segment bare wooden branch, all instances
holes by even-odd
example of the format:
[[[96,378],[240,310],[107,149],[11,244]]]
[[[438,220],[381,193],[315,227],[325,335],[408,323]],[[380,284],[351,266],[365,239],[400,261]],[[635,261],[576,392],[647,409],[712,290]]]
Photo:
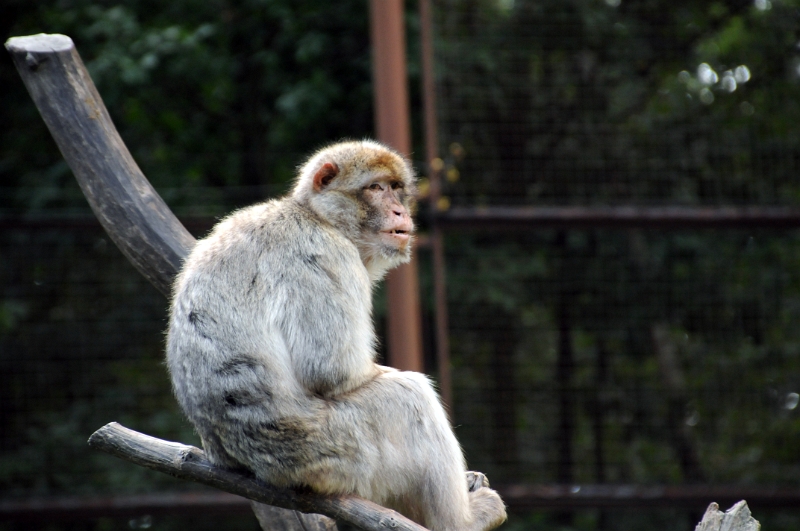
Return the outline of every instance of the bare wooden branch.
[[[696,527],[695,531],[760,531],[760,523],[752,517],[746,502],[743,500],[737,503],[724,513],[721,512],[717,503],[711,503],[708,508],[701,521]]]
[[[301,492],[268,486],[246,473],[224,469],[214,466],[206,457],[203,451],[195,447],[178,443],[165,441],[136,432],[115,423],[110,423],[94,433],[89,440],[90,446],[139,465],[183,479],[197,482],[265,504],[306,513],[315,513],[327,516],[337,521],[342,521],[367,531],[384,531],[388,529],[399,531],[426,531],[423,527],[415,523],[396,512],[356,496],[324,496],[309,492]]]
[[[109,235],[133,265],[163,294],[169,295],[172,282],[189,250],[194,246],[195,240],[177,219],[141,172],[119,135],[71,39],[67,35],[40,35],[10,38],[5,45],[12,56],[16,67],[32,98],[99,220]]]
[[[334,520],[319,514],[307,514],[297,511],[282,508],[271,505],[251,501],[251,507],[263,530],[276,531],[338,531],[338,528]]]

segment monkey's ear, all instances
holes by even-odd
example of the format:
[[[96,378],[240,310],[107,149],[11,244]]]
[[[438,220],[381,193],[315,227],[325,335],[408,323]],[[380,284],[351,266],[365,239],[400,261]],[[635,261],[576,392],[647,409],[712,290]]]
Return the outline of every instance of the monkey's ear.
[[[318,192],[330,184],[330,182],[339,174],[339,169],[336,163],[330,162],[326,162],[316,173],[313,178],[313,184],[314,190]]]

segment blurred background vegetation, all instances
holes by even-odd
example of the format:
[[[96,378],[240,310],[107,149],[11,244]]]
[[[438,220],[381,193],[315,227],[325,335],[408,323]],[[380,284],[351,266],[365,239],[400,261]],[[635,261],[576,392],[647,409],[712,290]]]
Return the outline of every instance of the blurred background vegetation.
[[[487,472],[494,483],[555,483],[696,484],[800,487],[800,236],[795,229],[688,230],[547,229],[446,234],[447,274],[454,384],[453,420],[472,468]],[[451,205],[800,206],[800,3],[795,0],[433,0],[440,143],[447,199]],[[196,0],[106,2],[87,0],[6,0],[0,7],[0,37],[60,32],[73,38],[125,142],[151,182],[197,237],[228,210],[284,192],[301,157],[328,141],[372,136],[372,99],[366,1]],[[162,359],[167,302],[135,272],[101,231],[6,54],[0,54],[0,442],[0,494],[4,500],[53,495],[142,493],[195,488],[88,450],[84,440],[98,427],[112,420],[163,438],[199,443],[173,401]],[[507,529],[693,529],[697,513],[677,510],[585,510],[570,515],[536,512],[514,514]],[[114,529],[123,527],[256,529],[254,517],[193,517],[41,523],[47,529]],[[417,5],[406,2],[416,166],[425,173],[420,124]],[[798,508],[751,507],[769,531],[800,529]],[[431,279],[424,249],[422,277],[428,360],[433,360]],[[31,529],[31,523],[0,522],[0,529]]]

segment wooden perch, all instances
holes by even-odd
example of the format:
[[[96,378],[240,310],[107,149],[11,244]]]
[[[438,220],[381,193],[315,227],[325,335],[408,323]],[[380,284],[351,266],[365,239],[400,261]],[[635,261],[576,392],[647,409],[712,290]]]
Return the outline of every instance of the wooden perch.
[[[426,531],[423,527],[406,518],[395,511],[387,509],[367,500],[354,496],[325,496],[309,492],[302,492],[268,486],[247,473],[215,467],[206,457],[203,451],[195,447],[178,443],[165,441],[139,433],[115,423],[110,423],[95,432],[88,440],[90,446],[139,465],[180,478],[200,483],[262,503],[282,508],[325,515],[335,520],[344,522],[367,531]]]
[[[65,35],[40,35],[10,38],[5,44],[26,87],[91,206],[107,233],[133,265],[165,296],[169,296],[173,280],[195,241],[143,175],[119,135],[95,86],[70,38]],[[90,444],[118,456],[176,476],[207,484],[276,506],[322,513],[367,529],[424,529],[394,512],[357,498],[342,497],[333,499],[271,489],[243,475],[214,468],[197,448],[157,440],[115,425],[108,425],[93,435]],[[272,508],[256,502],[252,506],[264,530],[285,531],[336,530],[335,524],[326,517]],[[163,456],[172,456],[175,461],[163,460]]]
[[[67,35],[40,35],[11,38],[5,44],[26,87],[97,217],[111,238],[135,267],[165,296],[169,296],[173,279],[195,241],[143,175],[119,135],[71,39]]]
[[[696,527],[695,531],[760,531],[760,523],[752,517],[746,502],[743,500],[737,503],[724,513],[721,512],[717,503],[711,503],[708,508],[701,521]]]

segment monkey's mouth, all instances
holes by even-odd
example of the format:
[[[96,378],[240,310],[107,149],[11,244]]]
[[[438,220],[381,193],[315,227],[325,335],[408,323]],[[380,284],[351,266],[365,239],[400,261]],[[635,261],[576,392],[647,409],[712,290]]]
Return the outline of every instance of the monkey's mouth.
[[[399,244],[404,244],[410,239],[411,233],[410,231],[402,229],[389,229],[391,230],[381,231],[381,235],[386,239],[393,241]]]

